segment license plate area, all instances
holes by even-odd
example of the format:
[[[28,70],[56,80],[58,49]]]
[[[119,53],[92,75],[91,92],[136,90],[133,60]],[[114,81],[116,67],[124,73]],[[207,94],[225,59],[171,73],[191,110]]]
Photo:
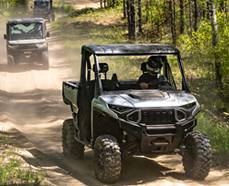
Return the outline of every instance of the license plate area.
[[[29,51],[25,51],[24,54],[31,54],[33,52]]]

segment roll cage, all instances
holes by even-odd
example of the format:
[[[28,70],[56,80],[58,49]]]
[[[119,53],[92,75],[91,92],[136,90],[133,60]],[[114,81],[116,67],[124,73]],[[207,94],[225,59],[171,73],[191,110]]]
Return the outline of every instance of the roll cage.
[[[177,59],[182,77],[182,90],[188,93],[190,93],[183,66],[181,59],[180,53],[178,49],[170,45],[150,44],[120,44],[116,45],[86,45],[82,46],[82,59],[80,83],[81,86],[90,86],[90,79],[91,81],[90,73],[88,73],[86,78],[86,69],[91,72],[92,68],[90,57],[93,54],[94,62],[94,71],[95,75],[94,90],[93,97],[97,97],[100,95],[104,94],[104,90],[102,85],[101,74],[103,73],[100,67],[98,58],[101,56],[141,56],[139,55],[161,56],[164,60],[165,65],[163,70],[165,75],[174,85],[176,87],[169,63],[166,58],[166,55],[172,55],[177,56]]]

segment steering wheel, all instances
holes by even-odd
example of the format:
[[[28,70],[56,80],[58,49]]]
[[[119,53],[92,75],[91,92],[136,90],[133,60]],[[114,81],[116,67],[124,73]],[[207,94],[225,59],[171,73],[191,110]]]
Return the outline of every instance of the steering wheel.
[[[158,87],[159,83],[157,79],[155,80],[154,80],[148,83],[148,89],[158,89]]]

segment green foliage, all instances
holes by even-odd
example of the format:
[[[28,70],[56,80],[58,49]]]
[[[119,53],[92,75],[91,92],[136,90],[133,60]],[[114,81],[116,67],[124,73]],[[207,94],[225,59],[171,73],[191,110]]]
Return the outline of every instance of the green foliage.
[[[11,7],[19,5],[26,5],[28,2],[28,0],[7,0],[9,8],[10,7]]]
[[[53,6],[55,10],[55,13],[65,13],[69,14],[75,11],[75,9],[74,5],[70,4],[72,3],[67,3],[63,1],[59,0],[55,0],[57,1],[53,1]]]
[[[208,114],[209,113],[200,113],[198,117],[198,124],[195,130],[201,131],[207,135],[210,140],[210,142],[212,146],[212,150],[216,153],[220,155],[221,155],[221,157],[229,156],[229,130],[228,123],[224,122],[217,122],[213,120],[215,119],[210,118]]]

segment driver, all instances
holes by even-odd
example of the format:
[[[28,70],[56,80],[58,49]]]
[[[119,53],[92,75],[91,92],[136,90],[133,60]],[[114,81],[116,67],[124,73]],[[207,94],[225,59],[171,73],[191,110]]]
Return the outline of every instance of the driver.
[[[36,39],[40,39],[42,37],[42,33],[41,26],[39,24],[35,24],[34,27],[30,32],[30,33],[32,37],[32,38]]]
[[[162,58],[157,56],[153,56],[149,57],[146,63],[146,68],[148,72],[143,74],[139,77],[138,83],[141,89],[157,89],[158,87],[157,73],[158,74],[159,74],[163,65],[162,60]]]

